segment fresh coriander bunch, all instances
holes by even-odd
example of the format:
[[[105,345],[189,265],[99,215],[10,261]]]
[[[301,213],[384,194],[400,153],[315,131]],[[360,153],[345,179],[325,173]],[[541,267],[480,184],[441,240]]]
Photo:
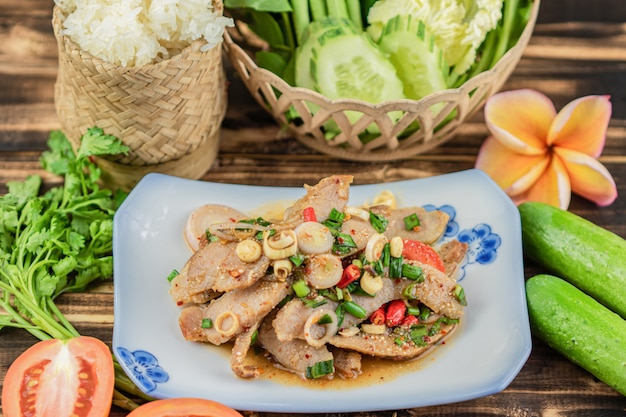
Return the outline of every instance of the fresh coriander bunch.
[[[0,197],[0,328],[9,327],[23,328],[39,339],[68,339],[80,335],[57,307],[54,300],[62,293],[83,290],[96,280],[112,277],[113,270],[112,247],[113,215],[127,194],[99,187],[98,181],[102,172],[93,162],[91,157],[97,155],[126,153],[129,149],[115,137],[104,133],[102,129],[93,126],[82,136],[80,146],[76,153],[62,131],[52,131],[48,141],[49,149],[42,154],[40,162],[44,169],[63,178],[64,184],[42,191],[42,177],[33,174],[23,181],[7,183],[8,193]],[[137,396],[139,392],[122,372],[116,373],[116,387]],[[117,390],[116,403],[128,409],[135,405]]]

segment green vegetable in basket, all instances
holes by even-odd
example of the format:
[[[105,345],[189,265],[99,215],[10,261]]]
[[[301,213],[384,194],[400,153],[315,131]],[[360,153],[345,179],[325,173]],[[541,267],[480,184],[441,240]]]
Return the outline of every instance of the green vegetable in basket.
[[[477,50],[484,40],[488,32],[496,27],[502,16],[503,0],[474,1],[470,0],[447,1],[433,0],[379,0],[371,8],[368,15],[368,33],[376,40],[380,39],[388,22],[398,16],[410,17],[423,22],[426,28],[435,37],[435,43],[443,52],[446,62],[459,74],[465,73],[475,61]]]
[[[404,98],[403,86],[393,65],[371,39],[356,28],[348,20],[328,16],[311,23],[305,31],[303,42],[296,52],[296,82],[298,86],[309,87],[332,99],[350,97],[373,103],[400,98]]]
[[[397,16],[411,16],[411,19],[423,22],[425,30],[434,36],[436,47],[442,51],[444,58],[441,69],[449,69],[450,75],[446,79],[446,87],[456,87],[470,77],[494,66],[504,53],[516,43],[530,17],[533,0],[451,0],[447,1],[429,0],[285,0],[278,1],[260,0],[224,0],[224,5],[235,18],[249,25],[253,32],[268,43],[269,49],[257,53],[257,62],[260,66],[271,70],[288,82],[294,84],[298,70],[295,63],[296,52],[305,40],[305,33],[309,24],[329,16],[350,22],[356,30],[363,30],[378,44],[387,23]],[[428,53],[418,67],[427,66],[430,70],[434,69],[428,48],[417,48]],[[441,86],[441,80],[433,80],[431,84]]]
[[[267,42],[269,48],[256,53],[257,65],[275,73],[289,84],[314,90],[331,99],[357,99],[374,104],[407,98],[417,100],[438,91],[459,86],[473,76],[494,66],[506,51],[516,44],[530,18],[533,0],[362,0],[284,0],[276,3],[262,0],[224,0],[224,5],[234,18],[247,24],[254,33]],[[380,136],[380,124],[370,123],[364,128],[360,126],[359,138],[364,144]],[[334,117],[322,125],[326,138],[332,138],[343,132]],[[345,116],[353,127],[363,115],[359,111],[345,110]],[[413,121],[400,133],[399,138],[408,136],[420,127]],[[292,105],[285,113],[288,120],[297,123],[300,116]],[[401,111],[389,113],[393,125],[404,115]],[[312,114],[318,110],[315,104],[307,103]],[[444,120],[443,125],[455,115],[453,111]],[[432,110],[437,113],[441,106],[433,106]]]

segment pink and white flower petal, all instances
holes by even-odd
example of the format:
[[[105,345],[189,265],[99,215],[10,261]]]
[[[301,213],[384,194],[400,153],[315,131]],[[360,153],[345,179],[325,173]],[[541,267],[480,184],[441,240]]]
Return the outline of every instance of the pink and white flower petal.
[[[612,107],[608,96],[595,96],[580,97],[563,107],[554,120],[546,140],[549,145],[562,147],[581,152],[596,158],[600,155],[604,147],[608,125],[611,117]]]
[[[533,185],[533,186],[523,193],[516,195],[512,197],[513,201],[518,205],[526,201],[537,201],[546,203],[560,208],[564,210],[568,208],[571,200],[571,187],[569,177],[564,165],[558,156],[554,156],[550,161],[549,165]]]
[[[605,166],[595,159],[582,153],[563,148],[555,148],[555,153],[561,157],[570,178],[571,186],[573,192],[602,206],[606,206],[612,204],[617,197],[617,189],[613,178]]]
[[[549,130],[557,113],[551,100],[545,95],[534,90],[525,89],[502,92],[494,95],[486,103],[484,112],[487,125],[493,136],[505,146],[516,152],[527,155],[537,155],[545,152],[547,147],[546,141]]]
[[[532,186],[545,169],[549,161],[549,157],[545,154],[529,156],[517,153],[512,151],[493,137],[489,137],[483,143],[479,150],[476,162],[475,167],[482,170],[490,176],[507,194],[512,195],[522,193]]]

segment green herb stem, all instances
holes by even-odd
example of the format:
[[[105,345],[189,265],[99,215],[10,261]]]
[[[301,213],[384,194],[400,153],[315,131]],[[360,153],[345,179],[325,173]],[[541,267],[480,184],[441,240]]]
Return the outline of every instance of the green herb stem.
[[[309,11],[308,0],[291,0],[291,4],[293,9],[293,24],[296,37],[298,44],[302,44],[302,36],[306,27],[310,22],[310,16]]]
[[[505,54],[509,47],[509,42],[514,25],[519,2],[519,0],[505,0],[502,20],[503,18],[502,30],[498,39],[498,43],[495,49],[494,55],[491,62],[492,62],[491,66],[495,65],[500,58]]]
[[[361,5],[359,0],[346,0],[346,5],[347,11],[349,18],[354,24],[358,29],[363,30],[363,20],[361,12]]]
[[[328,12],[326,6],[325,0],[309,0],[309,5],[310,9],[311,17],[313,21],[318,20],[328,15]]]
[[[47,301],[48,307],[54,316],[63,327],[71,334],[70,337],[76,337],[80,336],[79,332],[75,328],[67,319],[63,313],[59,310],[57,306],[52,299],[48,298]]]
[[[339,18],[344,18],[349,19],[350,17],[348,12],[348,8],[345,2],[340,0],[327,0],[326,5],[328,12],[328,16]]]
[[[280,22],[286,43],[292,53],[297,45],[297,39],[291,19],[291,13],[287,12],[282,12]]]

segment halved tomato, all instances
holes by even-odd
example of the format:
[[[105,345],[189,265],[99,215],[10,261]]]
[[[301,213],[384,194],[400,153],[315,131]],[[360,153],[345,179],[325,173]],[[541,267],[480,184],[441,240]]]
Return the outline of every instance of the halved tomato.
[[[404,239],[403,241],[404,245],[402,254],[404,258],[421,262],[422,263],[427,264],[436,268],[445,273],[445,267],[443,262],[438,253],[429,245],[419,241],[414,240]]]
[[[2,408],[5,417],[37,416],[42,417],[67,417],[71,416],[90,417],[108,416],[110,411],[114,386],[114,368],[111,354],[107,345],[98,339],[86,335],[66,340],[52,339],[38,342],[22,353],[10,366],[5,376],[2,392]]]
[[[204,417],[243,417],[239,412],[221,403],[207,399],[193,398],[172,398],[170,399],[161,399],[146,403],[129,413],[127,417],[181,417],[185,416]]]

